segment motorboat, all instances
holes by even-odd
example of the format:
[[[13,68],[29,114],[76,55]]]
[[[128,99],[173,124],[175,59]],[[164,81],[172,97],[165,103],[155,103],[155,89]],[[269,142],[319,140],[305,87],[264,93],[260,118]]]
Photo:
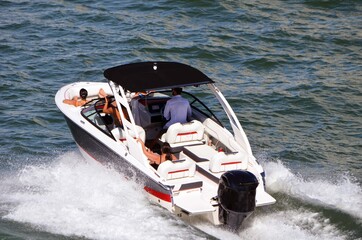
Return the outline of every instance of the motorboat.
[[[244,221],[254,212],[255,208],[272,204],[277,201],[265,191],[265,172],[254,156],[247,137],[233,110],[213,80],[194,67],[182,63],[157,61],[131,63],[109,68],[104,71],[105,82],[75,82],[60,88],[55,97],[56,105],[63,114],[73,137],[80,151],[85,158],[94,160],[120,171],[127,177],[140,183],[150,201],[166,209],[187,222],[208,221],[216,225],[223,225],[232,230],[238,230]],[[192,111],[192,116],[186,123],[174,123],[166,131],[163,126],[167,120],[163,116],[163,111],[168,100],[172,98],[171,88],[183,88],[182,96],[189,101]],[[154,152],[158,152],[161,144],[168,141],[177,160],[163,162],[157,166],[151,165],[143,150],[139,138]],[[120,125],[115,125],[116,119],[103,111],[106,98],[113,102],[119,111]],[[77,98],[81,89],[86,89],[88,94],[86,103],[80,107],[64,103],[65,99]],[[100,88],[106,93],[107,97],[99,96]]]

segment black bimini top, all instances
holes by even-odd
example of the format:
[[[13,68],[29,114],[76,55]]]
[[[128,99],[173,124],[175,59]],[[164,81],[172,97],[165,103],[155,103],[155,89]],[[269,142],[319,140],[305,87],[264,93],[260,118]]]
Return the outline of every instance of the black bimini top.
[[[200,71],[188,65],[175,62],[140,62],[138,63],[134,63],[117,66],[105,70],[104,75],[107,79],[116,83],[123,87],[123,88],[132,92],[179,87],[205,84],[209,83],[213,83],[215,82]]]

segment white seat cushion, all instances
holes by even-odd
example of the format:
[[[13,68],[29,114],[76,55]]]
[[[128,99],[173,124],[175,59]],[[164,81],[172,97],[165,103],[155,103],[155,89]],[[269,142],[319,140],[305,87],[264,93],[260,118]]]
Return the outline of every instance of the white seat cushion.
[[[158,167],[157,171],[161,177],[167,180],[194,176],[196,168],[196,166],[195,162],[194,162],[189,159],[181,159],[183,160],[170,161],[166,161],[160,164]]]
[[[178,123],[172,124],[168,129],[166,133],[162,135],[161,140],[163,142],[168,142],[171,146],[174,144],[182,143],[182,145],[187,145],[188,143],[199,142],[203,140],[204,136],[204,127],[202,123],[196,120],[192,120],[191,122],[185,123],[184,124]]]
[[[245,170],[247,167],[247,163],[248,161],[246,155],[240,152],[234,153],[226,154],[223,152],[218,152],[218,153],[214,155],[210,161],[209,166],[210,171],[215,173],[239,169]]]
[[[112,132],[115,137],[118,138],[119,141],[126,143],[125,131],[121,128],[119,127],[114,129],[113,128]],[[145,142],[146,135],[145,134],[145,130],[140,126],[136,125],[136,129],[138,133],[139,138],[144,142]],[[130,135],[133,137],[135,137],[135,133],[134,132],[130,132]]]

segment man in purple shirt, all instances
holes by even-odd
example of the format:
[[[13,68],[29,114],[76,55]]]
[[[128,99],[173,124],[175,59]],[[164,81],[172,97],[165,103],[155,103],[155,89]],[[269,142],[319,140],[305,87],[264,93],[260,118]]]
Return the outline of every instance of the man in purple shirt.
[[[166,129],[171,125],[175,123],[186,123],[191,117],[192,111],[188,100],[184,98],[180,95],[182,91],[182,88],[174,88],[173,87],[172,92],[173,97],[169,100],[167,102],[165,106],[164,113],[164,117],[169,121],[165,124],[164,129]]]

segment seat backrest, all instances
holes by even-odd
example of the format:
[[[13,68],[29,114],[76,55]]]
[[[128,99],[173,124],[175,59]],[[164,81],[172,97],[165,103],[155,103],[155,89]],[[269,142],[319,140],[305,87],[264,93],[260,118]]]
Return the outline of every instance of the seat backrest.
[[[214,155],[210,161],[209,166],[210,171],[215,173],[227,171],[240,169],[245,170],[247,167],[248,161],[247,156],[240,152],[234,153],[225,154],[225,152],[219,152]]]
[[[202,123],[196,120],[192,120],[191,122],[183,123],[185,124],[178,123],[172,124],[168,129],[166,133],[162,136],[161,141],[170,143],[171,144],[186,142],[195,141],[199,141],[203,140],[204,136],[204,127]]]
[[[119,127],[114,129],[113,128],[112,132],[114,136],[114,137],[118,138],[118,140],[124,143],[126,143],[126,139],[125,132],[122,128]],[[136,129],[138,133],[140,139],[144,142],[146,137],[145,130],[140,126],[136,125]],[[133,137],[135,137],[135,133],[131,132],[130,131],[130,135]]]
[[[127,147],[131,155],[136,159],[147,167],[151,166],[150,165],[149,161],[143,151],[140,143],[136,141],[134,132],[130,132],[130,136],[127,141],[126,137],[125,132],[122,128],[119,127],[112,129],[112,133],[116,140],[127,146]],[[143,141],[145,141],[145,132],[143,128],[137,125],[136,124],[136,129],[138,133],[139,138]]]
[[[196,170],[196,166],[195,162],[194,162],[189,159],[181,159],[183,160],[170,161],[166,161],[160,164],[158,167],[157,171],[161,177],[167,180],[175,179],[179,178],[190,177],[194,176]]]

